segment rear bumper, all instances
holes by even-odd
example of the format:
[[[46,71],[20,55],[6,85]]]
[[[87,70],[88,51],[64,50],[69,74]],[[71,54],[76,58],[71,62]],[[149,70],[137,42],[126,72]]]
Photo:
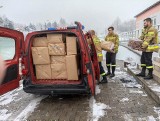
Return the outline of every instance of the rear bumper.
[[[25,83],[25,79],[23,85],[23,90],[27,93],[37,94],[46,95],[63,95],[78,94],[90,94],[90,90],[87,85],[83,84],[77,85],[37,85],[29,83],[27,83],[29,84]]]

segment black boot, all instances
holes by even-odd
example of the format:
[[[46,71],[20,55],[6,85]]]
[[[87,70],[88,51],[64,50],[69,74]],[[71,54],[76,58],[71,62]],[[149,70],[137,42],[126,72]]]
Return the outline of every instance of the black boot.
[[[145,77],[145,75],[146,67],[143,67],[141,72],[138,74],[136,74],[136,76]]]
[[[108,83],[107,77],[108,76],[104,75],[102,80],[101,80],[100,84],[104,83]]]
[[[107,66],[108,71],[106,75],[107,76],[109,76],[111,74],[110,71],[110,66]]]
[[[146,80],[154,79],[153,78],[153,69],[149,69],[149,72],[147,76],[143,78]]]
[[[110,76],[111,78],[115,76],[115,68],[117,67],[113,66],[112,67],[112,74]]]

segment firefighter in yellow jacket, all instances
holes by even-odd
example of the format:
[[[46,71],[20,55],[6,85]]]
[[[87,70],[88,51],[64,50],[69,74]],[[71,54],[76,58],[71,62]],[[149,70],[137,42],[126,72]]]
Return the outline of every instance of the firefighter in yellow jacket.
[[[152,19],[150,18],[146,18],[144,21],[144,30],[143,28],[142,33],[140,37],[140,38],[143,42],[142,47],[143,50],[141,58],[141,63],[142,71],[138,74],[136,75],[139,76],[144,77],[144,79],[152,79],[153,77],[152,73],[153,73],[152,57],[152,55],[154,51],[158,51],[159,48],[158,43],[158,33],[156,29],[152,26]],[[147,68],[149,72],[147,76],[145,74]]]
[[[101,61],[103,60],[103,56],[102,52],[100,39],[95,35],[95,31],[94,30],[90,30],[90,33],[92,37],[96,50],[99,63],[100,71],[100,73],[103,78],[100,83],[105,83],[109,82],[107,81],[107,77],[102,65]]]
[[[106,53],[106,65],[108,70],[107,75],[108,77],[110,74],[110,77],[114,77],[115,76],[116,62],[116,55],[118,51],[119,43],[119,36],[118,35],[114,33],[114,27],[109,27],[108,30],[108,34],[105,39],[105,41],[110,41],[114,43],[114,49],[109,52]],[[111,69],[112,66],[112,74],[110,70]]]

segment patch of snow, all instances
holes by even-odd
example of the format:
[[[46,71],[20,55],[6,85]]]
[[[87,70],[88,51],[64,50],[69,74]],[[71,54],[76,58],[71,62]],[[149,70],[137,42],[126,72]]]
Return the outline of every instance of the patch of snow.
[[[92,97],[91,96],[90,103],[90,111],[91,109],[90,113],[91,112],[89,116],[90,120],[94,121],[98,121],[99,119],[100,118],[107,114],[108,113],[104,110],[106,109],[110,109],[112,108],[107,105],[102,103],[96,103],[96,100]]]
[[[145,93],[143,94],[141,95],[143,96],[149,96]]]
[[[160,92],[160,86],[150,86],[153,91]]]
[[[31,101],[27,107],[13,120],[15,121],[19,121],[26,120],[28,117],[34,110],[40,102],[40,101],[46,97],[47,96],[40,96]]]
[[[15,91],[19,91],[23,89],[23,84],[20,84],[19,88],[15,89]]]
[[[158,114],[157,120],[160,120],[160,107],[153,107],[155,112]]]
[[[17,96],[19,93],[19,91],[23,89],[23,85],[22,84],[17,88],[4,94],[0,96],[0,105],[6,105],[12,102],[13,101],[18,101],[23,98],[17,98]]]
[[[127,68],[124,68],[125,71],[127,71]]]
[[[148,121],[156,121],[154,117],[152,116],[148,116]]]
[[[132,93],[143,94],[143,91],[137,90],[130,90],[129,93]]]
[[[17,101],[16,98],[17,94],[18,96],[18,92],[16,93],[12,93],[15,91],[10,91],[12,92],[9,92],[1,96],[0,101],[0,105],[6,105],[12,102],[13,101]],[[19,99],[18,98],[18,100],[19,100]]]
[[[126,83],[125,86],[125,87],[130,88],[140,88],[138,89],[142,88],[142,85],[138,84],[137,83],[137,82],[128,82],[130,83]]]
[[[125,114],[124,116],[124,120],[127,121],[133,121],[132,118],[133,117],[129,114]]]
[[[127,65],[128,68],[131,69],[136,69],[137,67],[137,65],[135,63],[134,66],[130,64],[131,65]]]
[[[11,113],[6,113],[9,111],[6,109],[0,109],[0,120],[4,121],[7,120],[8,117],[11,116]]]
[[[128,98],[124,98],[119,101],[122,102],[129,101],[129,99]]]
[[[101,90],[99,86],[100,85],[96,85],[96,95],[100,93],[101,91]]]
[[[145,117],[141,118],[138,118],[138,121],[156,121],[156,120],[152,115],[150,116]]]

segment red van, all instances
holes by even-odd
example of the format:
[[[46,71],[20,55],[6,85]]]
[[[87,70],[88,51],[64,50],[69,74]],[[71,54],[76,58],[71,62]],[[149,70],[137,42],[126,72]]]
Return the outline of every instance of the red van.
[[[23,90],[28,93],[39,94],[44,94],[48,95],[49,94],[53,95],[62,94],[90,94],[94,95],[95,94],[95,90],[96,80],[99,80],[100,76],[99,71],[99,67],[96,52],[94,45],[92,43],[90,49],[89,47],[86,38],[91,38],[92,42],[93,43],[92,39],[89,33],[84,34],[82,30],[83,26],[78,22],[75,22],[76,26],[68,27],[61,29],[53,29],[42,31],[38,31],[32,32],[28,34],[27,35],[24,42],[24,34],[18,31],[0,27],[0,44],[3,45],[10,45],[5,43],[8,42],[9,38],[13,43],[14,41],[15,48],[13,49],[14,53],[13,57],[8,59],[5,59],[6,67],[7,69],[5,77],[1,85],[0,86],[0,94],[3,94],[9,91],[18,87],[19,87],[19,82],[22,78],[23,82]],[[49,80],[37,79],[36,77],[35,68],[33,62],[31,51],[32,44],[33,42],[33,38],[46,36],[46,34],[51,34],[49,33],[56,34],[63,34],[77,37],[77,41],[78,49],[77,49],[79,61],[79,71],[80,71],[78,80],[76,81],[72,80],[65,80],[61,79],[57,80]],[[0,45],[0,54],[4,52]]]

